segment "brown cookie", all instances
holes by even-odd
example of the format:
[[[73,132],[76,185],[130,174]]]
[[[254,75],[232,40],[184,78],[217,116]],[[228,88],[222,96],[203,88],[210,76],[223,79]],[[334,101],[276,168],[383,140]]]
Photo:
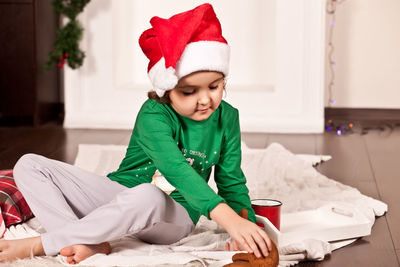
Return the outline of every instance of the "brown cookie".
[[[243,209],[239,211],[239,216],[240,216],[245,219],[247,220],[248,218],[248,213],[247,209]]]
[[[262,257],[258,258],[253,254],[255,253],[237,253],[233,255],[232,260],[234,262],[223,266],[226,267],[242,267],[240,266],[247,267],[277,267],[279,263],[279,253],[276,246],[273,241],[272,244],[272,249],[267,257]]]
[[[279,262],[279,253],[274,242],[271,241],[272,247],[272,249],[267,257],[263,257],[257,258],[252,252],[249,257],[250,266],[259,267],[274,267],[278,266]]]
[[[237,261],[245,261],[249,262],[250,260],[250,258],[249,253],[237,253],[233,255],[232,259],[234,262]]]
[[[277,267],[279,263],[279,253],[277,248],[275,244],[271,240],[272,248],[267,257],[262,257],[258,258],[252,253],[237,253],[233,255],[232,260],[234,262],[223,266],[225,267]],[[239,215],[243,218],[248,219],[248,212],[245,208],[239,211]]]

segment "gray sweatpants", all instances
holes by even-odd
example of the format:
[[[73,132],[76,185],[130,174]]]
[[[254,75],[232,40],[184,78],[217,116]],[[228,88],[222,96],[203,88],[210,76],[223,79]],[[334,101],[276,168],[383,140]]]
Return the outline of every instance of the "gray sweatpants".
[[[153,184],[145,183],[132,188],[128,188],[104,176],[100,176],[72,165],[35,154],[25,154],[18,161],[13,169],[15,182],[25,198],[32,211],[47,232],[40,235],[46,255],[56,255],[64,247],[77,244],[95,244],[115,240],[128,235],[134,236],[148,243],[161,244],[171,244],[189,235],[194,230],[194,224],[184,207]]]

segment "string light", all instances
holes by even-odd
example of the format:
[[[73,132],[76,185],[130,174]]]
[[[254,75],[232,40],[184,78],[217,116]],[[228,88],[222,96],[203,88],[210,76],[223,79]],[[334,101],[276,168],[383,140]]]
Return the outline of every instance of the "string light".
[[[333,120],[329,119],[325,127],[326,131],[333,132],[337,135],[339,136],[344,134],[353,133],[355,132],[356,128],[354,123],[352,122],[336,125]]]
[[[330,80],[328,84],[328,107],[331,107],[336,104],[336,100],[333,99],[333,88],[335,84],[335,69],[338,65],[338,62],[333,59],[334,48],[332,40],[333,38],[333,32],[335,24],[335,14],[337,5],[346,1],[344,0],[330,0],[326,2],[326,11],[330,18],[330,23],[328,39],[327,45],[329,49],[328,57],[330,76]],[[325,127],[326,131],[333,132],[339,136],[348,133],[353,133],[354,127],[355,124],[353,122],[342,124],[337,125],[332,119],[329,119]]]
[[[336,100],[333,99],[333,89],[335,78],[335,73],[334,66],[335,68],[338,64],[337,62],[333,60],[334,47],[332,42],[335,23],[335,16],[337,4],[340,4],[344,2],[344,0],[329,0],[331,1],[327,1],[326,11],[331,18],[330,19],[330,25],[328,39],[329,37],[328,42],[327,44],[329,49],[328,58],[329,65],[330,75],[331,78],[329,83],[328,84],[328,94],[329,92],[328,107],[330,107],[336,104]]]

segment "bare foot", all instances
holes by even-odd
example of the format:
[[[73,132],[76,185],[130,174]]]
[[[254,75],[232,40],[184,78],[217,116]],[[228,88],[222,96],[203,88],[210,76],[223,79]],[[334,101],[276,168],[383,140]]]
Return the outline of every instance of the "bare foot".
[[[67,262],[70,264],[74,264],[78,263],[91,256],[98,253],[109,254],[111,251],[111,247],[109,243],[108,242],[104,242],[104,243],[92,245],[86,245],[82,244],[65,247],[66,248],[61,249],[60,254],[67,257]]]
[[[0,262],[6,262],[29,257],[34,256],[38,256],[45,255],[44,251],[40,237],[31,237],[33,238],[28,238],[13,240],[0,240]]]

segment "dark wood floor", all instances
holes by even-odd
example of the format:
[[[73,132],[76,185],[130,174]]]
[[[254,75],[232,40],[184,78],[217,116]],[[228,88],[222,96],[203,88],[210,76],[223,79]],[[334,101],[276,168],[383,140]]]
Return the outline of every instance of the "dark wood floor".
[[[376,220],[371,235],[358,240],[350,245],[335,251],[322,262],[308,262],[302,263],[298,266],[345,266],[382,267],[399,266],[400,250],[400,192],[400,129],[387,130],[371,130],[367,135],[353,134],[338,136],[331,133],[319,134],[298,134],[294,135],[282,134],[263,134],[247,133],[243,134],[243,140],[251,147],[265,147],[272,142],[279,142],[294,153],[324,154],[332,155],[333,159],[317,167],[320,172],[329,177],[345,184],[358,188],[362,193],[386,202],[389,206],[389,212]],[[76,156],[79,143],[96,144],[114,144],[127,145],[129,141],[131,130],[99,130],[77,129],[65,129],[60,125],[50,123],[37,128],[27,127],[0,127],[0,169],[11,169],[19,158],[26,153],[35,153],[72,164]]]

